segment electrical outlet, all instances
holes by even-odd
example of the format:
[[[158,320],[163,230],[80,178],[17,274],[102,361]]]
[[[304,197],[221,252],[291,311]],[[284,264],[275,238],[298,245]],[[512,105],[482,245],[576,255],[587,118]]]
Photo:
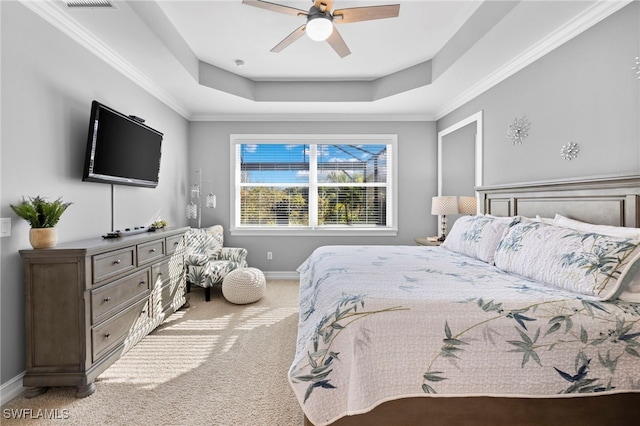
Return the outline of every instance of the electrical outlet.
[[[272,252],[268,251],[270,252],[267,252],[267,260],[271,260],[273,259],[273,255]]]

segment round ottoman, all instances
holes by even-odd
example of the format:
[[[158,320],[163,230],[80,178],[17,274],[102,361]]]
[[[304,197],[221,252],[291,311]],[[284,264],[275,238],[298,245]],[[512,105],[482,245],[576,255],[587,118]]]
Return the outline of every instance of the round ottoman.
[[[261,270],[251,267],[237,269],[232,271],[224,277],[222,285],[222,293],[226,300],[232,303],[239,304],[246,304],[255,302],[263,297],[266,287],[266,281],[264,275]]]

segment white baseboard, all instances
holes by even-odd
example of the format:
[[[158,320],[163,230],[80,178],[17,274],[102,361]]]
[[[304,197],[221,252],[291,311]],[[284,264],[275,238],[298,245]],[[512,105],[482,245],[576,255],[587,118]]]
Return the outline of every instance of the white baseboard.
[[[263,271],[265,278],[270,279],[295,280],[299,280],[299,273],[295,271]]]
[[[0,386],[0,405],[4,405],[19,395],[24,391],[24,387],[22,385],[22,380],[25,373],[24,371],[17,376],[11,379],[5,383]]]

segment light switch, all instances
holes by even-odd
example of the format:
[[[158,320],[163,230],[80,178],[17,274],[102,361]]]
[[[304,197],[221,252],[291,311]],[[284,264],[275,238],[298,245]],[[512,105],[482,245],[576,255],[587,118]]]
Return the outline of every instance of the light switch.
[[[11,235],[11,218],[0,218],[0,237],[7,237]]]

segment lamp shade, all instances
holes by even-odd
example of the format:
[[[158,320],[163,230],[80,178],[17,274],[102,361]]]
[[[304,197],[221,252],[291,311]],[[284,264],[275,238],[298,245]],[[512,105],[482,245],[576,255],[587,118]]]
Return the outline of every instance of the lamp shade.
[[[477,198],[469,196],[460,196],[458,199],[458,210],[460,214],[476,215],[477,211]]]
[[[436,196],[432,198],[432,202],[431,215],[443,215],[458,214],[458,204],[456,196]]]

